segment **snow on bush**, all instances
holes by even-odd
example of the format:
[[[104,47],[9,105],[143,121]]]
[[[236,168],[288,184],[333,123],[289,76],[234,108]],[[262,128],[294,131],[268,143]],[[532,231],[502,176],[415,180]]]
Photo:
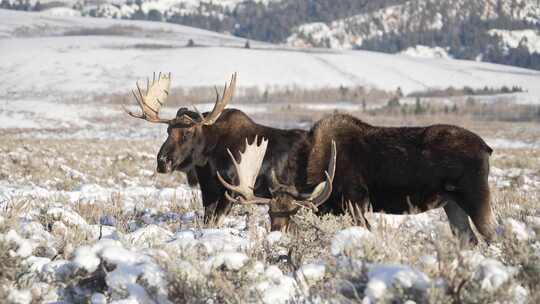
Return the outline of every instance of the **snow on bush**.
[[[472,279],[480,284],[481,288],[486,291],[494,291],[512,278],[516,271],[515,267],[509,267],[504,265],[498,260],[487,258],[480,253],[472,251],[465,251],[461,253],[464,260],[464,264],[473,271]]]
[[[214,256],[210,257],[207,261],[205,265],[205,273],[208,274],[217,269],[238,270],[245,265],[249,258],[244,253],[234,252],[221,252]]]
[[[519,241],[526,241],[530,239],[535,237],[535,232],[524,223],[511,218],[507,218],[503,220],[503,229],[505,229],[514,237]]]
[[[174,235],[168,230],[153,224],[152,224],[125,235],[125,240],[130,244],[138,248],[152,247],[156,244],[160,244],[169,241]]]
[[[96,272],[100,266],[112,270],[106,271],[105,281],[112,299],[128,299],[135,300],[139,303],[147,303],[156,301],[159,303],[167,303],[166,298],[167,298],[165,274],[152,258],[146,254],[126,249],[120,242],[112,240],[102,240],[91,246],[84,246],[77,249],[72,263],[75,272],[82,270],[90,275]]]
[[[324,263],[309,263],[301,266],[297,271],[297,277],[298,277],[305,280],[308,284],[317,282],[323,279],[326,271],[326,267]]]
[[[288,303],[297,292],[298,288],[296,281],[291,277],[283,274],[283,273],[277,266],[271,265],[264,272],[262,281],[255,286],[256,290],[261,294],[262,302],[265,303]]]
[[[370,231],[362,227],[351,227],[346,229],[339,231],[334,237],[332,241],[330,250],[333,255],[336,256],[343,254],[349,254],[354,251],[361,250],[365,241],[368,240],[372,240],[373,236]]]
[[[37,246],[36,243],[22,237],[14,230],[10,230],[4,235],[0,235],[0,237],[3,237],[3,240],[9,243],[12,243],[16,245],[16,250],[12,251],[12,254],[16,255],[23,258],[29,257]]]
[[[405,289],[414,289],[420,291],[425,291],[430,285],[430,279],[423,273],[408,266],[400,265],[386,265],[375,264],[368,266],[368,281],[365,293],[367,298],[366,303],[375,303],[385,295],[387,294],[387,289],[394,287]]]

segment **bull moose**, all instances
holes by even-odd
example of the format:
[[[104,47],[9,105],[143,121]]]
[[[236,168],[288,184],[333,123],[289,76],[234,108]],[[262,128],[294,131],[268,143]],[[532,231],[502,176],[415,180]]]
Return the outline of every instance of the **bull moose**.
[[[221,97],[216,87],[216,98],[214,107],[210,112],[200,113],[196,108],[192,111],[183,107],[178,110],[175,117],[171,119],[159,117],[159,111],[169,95],[171,79],[170,74],[159,74],[147,83],[147,87],[144,92],[137,83],[137,92],[133,91],[134,96],[141,110],[140,114],[125,110],[129,115],[154,123],[162,123],[167,125],[168,137],[162,145],[157,156],[157,173],[170,173],[176,170],[188,174],[188,179],[192,181],[198,181],[201,190],[206,222],[212,219],[216,219],[230,210],[231,204],[225,197],[225,188],[217,178],[216,172],[230,179],[234,176],[234,169],[228,158],[227,148],[238,153],[244,142],[245,138],[254,138],[257,134],[268,139],[271,145],[262,164],[261,175],[255,186],[255,194],[269,196],[269,188],[271,180],[271,168],[282,174],[288,158],[288,152],[295,143],[305,137],[308,132],[301,130],[283,130],[264,126],[256,123],[240,110],[234,109],[225,109],[233,97],[236,86],[236,73],[232,76],[229,85],[225,84]]]
[[[254,186],[262,164],[268,145],[268,140],[262,139],[259,145],[257,135],[251,144],[246,140],[244,153],[240,152],[240,160],[236,159],[230,149],[228,152],[234,166],[238,184],[234,185],[227,182],[217,171],[217,176],[219,180],[233,195],[225,194],[228,200],[232,202],[244,204],[256,204],[269,206],[269,214],[272,231],[281,230],[288,230],[290,217],[303,207],[317,212],[319,207],[332,195],[332,186],[336,168],[336,144],[332,142],[331,154],[328,162],[328,166],[325,172],[326,180],[319,183],[314,189],[301,193],[293,186],[281,184],[277,179],[275,171],[272,171],[272,185],[270,189],[271,197],[261,197],[256,195],[253,191]]]
[[[333,190],[323,207],[330,211],[341,213],[353,202],[357,214],[369,229],[369,225],[364,214],[369,206],[376,212],[395,214],[422,212],[436,208],[443,207],[448,217],[452,231],[472,243],[478,242],[469,223],[469,216],[479,232],[489,241],[494,236],[494,220],[491,207],[488,182],[489,160],[492,150],[478,135],[457,126],[445,125],[434,125],[426,127],[378,127],[370,125],[350,115],[335,114],[317,122],[303,140],[299,141],[291,151],[287,167],[280,178],[288,179],[285,186],[275,179],[273,184],[283,191],[274,196],[271,211],[285,215],[280,219],[271,219],[273,229],[287,228],[289,217],[299,210],[298,201],[302,199],[298,194],[330,180],[327,173],[337,171],[337,175],[332,174],[331,182]],[[229,186],[230,190],[241,194],[240,199],[244,200],[250,195]],[[336,146],[339,153],[336,158]],[[336,168],[329,168],[329,163]]]

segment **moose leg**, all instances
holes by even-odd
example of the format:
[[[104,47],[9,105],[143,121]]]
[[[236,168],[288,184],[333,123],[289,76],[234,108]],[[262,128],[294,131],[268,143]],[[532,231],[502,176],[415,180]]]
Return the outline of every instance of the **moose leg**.
[[[463,201],[464,208],[471,218],[479,233],[484,237],[487,242],[491,242],[495,235],[495,221],[490,202],[490,195],[487,181],[485,186],[472,189],[466,192],[464,203]]]
[[[487,242],[491,242],[495,236],[495,229],[496,221],[492,209],[490,199],[490,191],[488,181],[489,165],[487,155],[481,164],[479,169],[465,176],[460,182],[461,193],[462,199],[457,201],[460,206],[471,218],[477,230],[484,237]]]
[[[471,244],[476,245],[478,241],[471,227],[469,222],[469,218],[466,212],[453,200],[448,200],[443,208],[445,212],[448,217],[451,229],[454,235],[457,235],[460,239],[465,241]]]
[[[202,167],[196,167],[197,176],[200,186],[202,197],[202,201],[204,209],[204,221],[207,225],[212,222],[217,222],[221,216],[227,213],[231,208],[231,204],[226,199],[224,195],[225,193],[225,189],[216,177],[209,165],[208,164]]]

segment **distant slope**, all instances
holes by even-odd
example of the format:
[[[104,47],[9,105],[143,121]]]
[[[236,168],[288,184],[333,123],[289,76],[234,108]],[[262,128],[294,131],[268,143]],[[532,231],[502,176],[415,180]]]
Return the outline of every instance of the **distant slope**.
[[[250,50],[242,48],[243,40],[206,31],[160,23],[80,18],[41,17],[37,14],[0,10],[0,30],[11,37],[0,39],[0,53],[2,57],[0,89],[0,98],[11,99],[27,96],[41,96],[47,94],[56,94],[74,96],[89,96],[96,94],[128,91],[137,79],[142,79],[156,71],[172,71],[174,86],[191,87],[221,84],[233,72],[239,72],[239,87],[281,88],[294,86],[308,88],[362,85],[394,90],[399,86],[405,93],[432,88],[461,87],[465,86],[480,87],[520,86],[529,92],[518,95],[518,102],[540,103],[540,72],[524,69],[485,63],[444,59],[429,59],[362,51],[332,51],[322,50],[302,51],[263,44],[254,44]],[[206,45],[206,47],[184,47],[188,37]],[[87,33],[77,36],[65,36],[60,34],[67,29],[73,29]],[[97,35],[91,35],[90,28],[113,29],[110,33],[97,31]],[[24,27],[26,31],[24,37],[18,34]],[[36,31],[43,34],[36,38]]]
[[[354,15],[328,22],[305,23],[295,28],[287,39],[288,45],[300,47],[319,47],[345,49],[363,49],[395,53],[419,46],[438,47],[443,48],[452,56],[459,59],[477,60],[540,69],[540,52],[538,48],[540,37],[540,0],[409,0],[402,4],[385,7],[376,11]]]
[[[540,0],[322,0],[106,0],[91,0],[82,2],[73,0],[1,0],[0,8],[43,11],[50,15],[87,16],[124,19],[162,21],[196,27],[256,40],[277,43],[286,43],[292,46],[345,49],[360,49],[392,53],[399,53],[410,49],[441,48],[452,57],[459,59],[474,60],[518,66],[540,70],[540,53],[538,49],[540,38]]]
[[[158,22],[139,21],[121,20],[71,16],[52,16],[47,13],[28,12],[0,9],[0,37],[11,38],[37,37],[82,36],[116,36],[161,39],[180,45],[185,45],[191,38],[196,44],[205,45],[214,45],[243,46],[246,39],[195,28],[174,24]]]

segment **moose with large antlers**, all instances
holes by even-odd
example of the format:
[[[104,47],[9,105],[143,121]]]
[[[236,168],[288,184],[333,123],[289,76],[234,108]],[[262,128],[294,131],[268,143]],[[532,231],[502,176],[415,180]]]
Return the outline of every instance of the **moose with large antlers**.
[[[321,182],[312,190],[302,193],[297,190],[294,186],[281,184],[277,179],[275,171],[272,171],[272,175],[271,198],[265,197],[260,197],[254,194],[253,189],[267,149],[268,141],[263,138],[259,144],[256,136],[253,143],[249,144],[246,138],[246,144],[245,151],[239,155],[241,160],[237,161],[230,150],[228,150],[231,159],[234,165],[238,182],[238,185],[233,185],[224,180],[218,172],[218,179],[233,195],[226,194],[228,201],[244,204],[253,204],[268,205],[271,227],[271,231],[288,230],[289,226],[290,217],[296,213],[300,208],[307,208],[317,212],[319,207],[332,195],[332,184],[334,179],[336,167],[336,146],[334,141],[331,145],[331,153],[325,173],[326,180]]]
[[[166,173],[176,170],[187,172],[195,170],[202,192],[206,219],[227,212],[231,201],[246,204],[268,204],[273,231],[287,229],[290,217],[302,206],[318,211],[320,207],[340,214],[351,208],[368,228],[365,212],[370,206],[374,211],[395,214],[421,212],[440,207],[444,208],[453,231],[473,243],[477,242],[469,222],[469,216],[479,232],[489,241],[494,235],[494,220],[491,208],[488,182],[489,160],[492,150],[478,135],[456,126],[436,125],[425,127],[393,128],[371,126],[350,115],[336,114],[318,121],[310,131],[274,129],[257,124],[239,110],[225,108],[233,96],[236,83],[236,73],[232,78],[229,86],[225,85],[222,96],[218,92],[215,105],[210,113],[202,113],[181,108],[174,119],[161,119],[158,114],[169,93],[170,75],[160,75],[149,84],[144,94],[137,84],[138,94],[134,93],[143,114],[128,113],[134,117],[168,125],[168,138],[159,150],[157,172]],[[227,180],[237,180],[237,185],[230,184]],[[286,180],[284,185],[279,179]],[[257,136],[261,138],[260,145]]]
[[[194,173],[190,180],[197,180],[200,186],[205,213],[205,221],[218,218],[229,211],[231,204],[225,196],[226,188],[219,182],[216,172],[227,178],[234,178],[234,168],[229,160],[227,149],[238,153],[246,138],[253,139],[256,135],[263,136],[269,141],[270,145],[262,164],[259,178],[254,186],[255,194],[263,196],[270,196],[269,189],[271,182],[271,167],[281,174],[285,167],[289,151],[292,146],[306,135],[306,131],[298,130],[284,130],[268,127],[255,123],[242,111],[235,109],[225,109],[233,97],[236,86],[236,73],[232,76],[229,85],[225,85],[221,96],[216,88],[216,100],[213,109],[207,113],[180,108],[174,118],[160,118],[159,113],[161,108],[165,103],[170,92],[171,75],[161,73],[147,82],[146,90],[141,89],[137,82],[137,91],[133,93],[141,110],[140,114],[134,113],[126,109],[127,113],[132,116],[149,122],[166,124],[168,136],[162,145],[157,156],[157,172],[162,173],[169,173],[175,170],[184,172],[190,175]]]
[[[334,212],[341,213],[348,209],[358,216],[360,222],[370,228],[364,214],[370,206],[374,212],[398,214],[424,212],[431,209],[443,207],[448,217],[452,231],[470,243],[478,243],[469,223],[469,216],[478,230],[489,242],[494,236],[494,218],[491,207],[488,181],[489,167],[489,160],[492,150],[478,135],[459,127],[447,125],[436,125],[425,127],[396,128],[372,126],[350,115],[335,114],[317,122],[310,131],[308,136],[296,144],[289,154],[288,170],[285,175],[300,189],[312,187],[326,180],[333,183],[333,190],[330,197],[323,197],[327,201],[324,206]],[[298,209],[295,199],[280,200],[279,208],[292,216]],[[240,193],[246,198],[243,193],[231,187],[226,188]],[[332,172],[332,178],[328,180],[328,172]],[[287,221],[283,219],[282,224],[287,226]],[[339,152],[336,160],[336,145]],[[334,170],[339,173],[334,177]]]
[[[240,185],[232,186],[217,175],[227,189],[239,195],[229,200],[245,203],[269,204],[272,230],[288,230],[290,217],[298,211],[300,206],[309,207],[316,211],[325,202],[326,207],[339,213],[350,211],[360,217],[360,221],[369,228],[365,213],[369,204],[374,211],[395,214],[422,212],[442,206],[449,219],[452,231],[470,243],[478,243],[469,223],[469,216],[478,230],[488,241],[492,239],[494,232],[494,220],[490,203],[488,180],[489,166],[489,157],[492,151],[482,139],[470,131],[454,126],[444,125],[410,128],[384,128],[371,126],[349,115],[337,114],[321,120],[314,125],[305,140],[299,142],[290,152],[286,175],[294,180],[292,185],[282,185],[274,174],[272,199],[256,197],[251,190],[259,165],[257,159],[264,156],[266,141],[260,146],[248,145],[239,164],[232,156]],[[312,195],[301,195],[297,189],[305,189],[317,185]],[[336,169],[340,174],[335,176]]]

